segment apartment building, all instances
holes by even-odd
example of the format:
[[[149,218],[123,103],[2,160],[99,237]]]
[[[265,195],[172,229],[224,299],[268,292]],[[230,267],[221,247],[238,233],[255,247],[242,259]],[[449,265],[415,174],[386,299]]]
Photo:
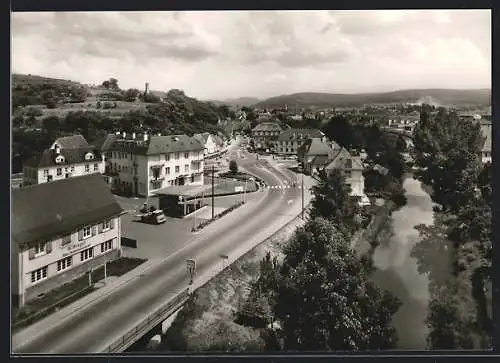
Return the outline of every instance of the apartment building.
[[[313,138],[322,139],[320,140],[326,141],[326,137],[320,130],[316,129],[287,129],[280,134],[277,139],[276,144],[275,150],[278,155],[285,156],[297,155],[297,151],[299,147],[303,144],[305,140]]]
[[[97,174],[93,174],[55,181],[13,190],[11,215],[12,219],[11,262],[11,285],[14,304],[18,306],[79,276],[93,268],[98,267],[121,256],[121,226],[120,217],[123,211],[112,195],[102,176]]]
[[[30,158],[23,166],[23,186],[35,185],[84,175],[95,174],[101,174],[105,172],[105,161],[104,156],[95,147],[89,146],[85,146],[77,148],[64,148],[56,141],[51,148],[44,150],[40,155]]]
[[[203,185],[203,174],[204,146],[196,138],[185,135],[170,135],[166,136],[156,135],[151,136],[147,134],[140,135],[121,133],[114,135],[109,135],[105,138],[95,143],[106,156],[106,175],[112,184],[114,189],[126,194],[144,196],[152,196],[155,191],[168,186],[187,185]]]
[[[254,128],[252,130],[252,137],[254,141],[256,149],[263,149],[268,148],[272,149],[275,147],[275,143],[283,130],[279,124],[274,122],[264,122],[259,124]]]

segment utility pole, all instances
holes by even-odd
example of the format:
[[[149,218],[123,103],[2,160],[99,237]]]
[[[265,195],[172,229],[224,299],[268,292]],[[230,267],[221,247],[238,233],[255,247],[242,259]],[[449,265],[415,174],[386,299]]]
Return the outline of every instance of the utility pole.
[[[193,229],[197,228],[196,227],[196,214],[197,208],[196,210],[197,199],[197,195],[195,195],[194,207],[193,216]]]
[[[212,165],[212,219],[214,219],[214,177],[215,167],[216,166]]]
[[[301,201],[302,199],[301,217],[304,221],[304,175],[302,170],[302,179],[301,184],[302,196]]]

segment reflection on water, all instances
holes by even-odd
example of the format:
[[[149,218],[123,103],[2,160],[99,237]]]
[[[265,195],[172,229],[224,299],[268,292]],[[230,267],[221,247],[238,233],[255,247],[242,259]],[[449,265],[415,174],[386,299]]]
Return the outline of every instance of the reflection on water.
[[[413,246],[419,242],[419,233],[414,227],[420,224],[433,224],[432,200],[429,195],[422,189],[419,181],[412,179],[406,179],[403,185],[406,190],[407,205],[392,214],[394,235],[384,243],[380,244],[376,249],[373,256],[374,265],[377,269],[373,275],[374,281],[381,287],[390,291],[401,300],[403,305],[395,315],[393,322],[399,336],[399,349],[426,349],[426,337],[428,332],[425,322],[429,297],[427,276],[418,274],[416,260],[410,256]]]

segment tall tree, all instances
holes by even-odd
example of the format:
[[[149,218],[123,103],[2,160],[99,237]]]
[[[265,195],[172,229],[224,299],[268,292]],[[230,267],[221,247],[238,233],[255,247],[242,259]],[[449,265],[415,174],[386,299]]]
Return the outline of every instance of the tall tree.
[[[479,158],[483,138],[481,134],[479,125],[469,121],[460,120],[455,113],[449,112],[445,109],[441,108],[435,116],[430,115],[427,107],[423,107],[421,121],[414,131],[414,155],[415,163],[420,169],[416,174],[422,182],[431,186],[433,190],[432,197],[434,201],[440,205],[444,211],[456,212],[461,206],[466,205],[468,200],[475,195],[474,185],[480,171]]]
[[[323,169],[319,173],[319,180],[317,184],[312,187],[314,197],[311,203],[311,208],[310,215],[311,219],[322,217],[333,222],[335,224],[340,226],[346,232],[353,233],[359,226],[357,217],[360,212],[360,208],[356,199],[350,196],[351,191],[350,186],[345,183],[345,179],[341,171],[337,169],[333,169],[329,173]]]
[[[369,279],[359,259],[351,249],[343,234],[337,229],[336,225],[322,218],[318,218],[307,223],[304,228],[299,229],[289,245],[285,249],[285,257],[280,272],[280,283],[276,297],[275,314],[281,326],[280,334],[284,343],[283,350],[347,350],[384,349],[394,346],[397,338],[395,330],[391,324],[392,316],[399,308],[400,302],[388,293],[377,288]]]

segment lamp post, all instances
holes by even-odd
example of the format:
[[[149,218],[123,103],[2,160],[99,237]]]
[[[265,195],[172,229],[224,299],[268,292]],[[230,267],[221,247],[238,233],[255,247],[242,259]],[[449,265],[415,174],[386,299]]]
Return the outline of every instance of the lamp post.
[[[212,165],[212,219],[214,219],[214,175],[215,169],[214,165]]]

